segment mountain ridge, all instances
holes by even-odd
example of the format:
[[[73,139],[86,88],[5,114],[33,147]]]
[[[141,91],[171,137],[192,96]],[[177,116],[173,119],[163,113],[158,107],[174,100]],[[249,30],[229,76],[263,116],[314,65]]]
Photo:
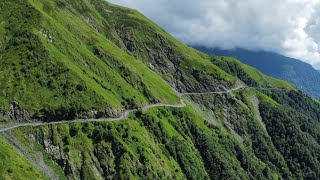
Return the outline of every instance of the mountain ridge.
[[[22,151],[21,157],[29,157],[35,161],[29,173],[32,179],[43,179],[40,172],[44,163],[49,171],[55,173],[51,176],[63,179],[316,179],[320,174],[319,152],[320,122],[320,104],[287,82],[270,77],[234,58],[217,56],[209,56],[186,46],[175,39],[160,27],[135,10],[113,5],[102,0],[4,0],[0,5],[0,39],[1,45],[0,68],[0,103],[0,109],[4,115],[0,120],[1,127],[11,124],[32,124],[34,120],[42,121],[38,127],[19,127],[0,133],[9,139],[14,139],[4,146],[0,143],[0,148],[4,149],[4,156],[0,156],[0,179],[18,179],[22,173],[31,168],[15,167],[19,162],[12,154]],[[23,112],[33,110],[34,119],[19,118]],[[105,122],[108,117],[116,117],[122,115],[121,121]],[[98,118],[96,122],[85,121],[93,117]],[[28,159],[23,158],[23,165],[29,163]],[[236,88],[237,85],[250,86],[246,88]],[[11,118],[6,118],[8,110]],[[71,119],[84,118],[79,121]],[[184,103],[178,104],[181,99]]]
[[[258,69],[262,72],[270,76],[284,80],[290,82],[300,89],[304,91],[308,94],[316,98],[320,99],[320,75],[311,65],[304,62],[296,59],[283,56],[279,54],[265,51],[252,51],[239,48],[234,49],[230,50],[224,50],[217,48],[194,47],[197,49],[206,53],[210,54],[214,54],[224,56],[231,56],[238,59],[242,62]]]

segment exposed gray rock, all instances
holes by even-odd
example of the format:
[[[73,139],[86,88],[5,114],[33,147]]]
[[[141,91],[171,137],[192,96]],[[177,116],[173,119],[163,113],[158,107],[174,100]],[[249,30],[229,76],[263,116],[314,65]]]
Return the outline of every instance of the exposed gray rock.
[[[52,34],[47,30],[43,28],[41,28],[40,31],[41,34],[46,38],[48,42],[53,43],[54,42],[54,38]]]
[[[90,26],[98,32],[101,32],[100,28],[93,18],[89,17],[86,17],[85,20]]]
[[[8,112],[6,113],[5,118],[7,120],[13,120],[24,121],[28,121],[32,120],[32,117],[33,113],[31,111],[25,110],[20,107],[18,102],[14,101],[14,102],[10,104],[10,107]]]
[[[78,120],[79,119],[84,118],[96,118],[94,119],[103,118],[109,118],[118,117],[122,114],[124,110],[122,109],[118,109],[108,106],[103,113],[97,110],[89,110],[77,115]]]
[[[112,107],[107,107],[105,111],[106,117],[118,117],[122,114],[124,110],[123,109],[121,110],[116,109]]]
[[[100,167],[101,167],[101,171],[100,173],[107,179],[111,179],[115,177],[116,171],[114,164],[115,158],[116,158],[112,151],[108,148],[103,147],[101,144],[98,144],[94,150],[94,154],[99,161]]]
[[[157,40],[152,41],[144,40],[139,39],[133,31],[133,27],[126,27],[123,25],[117,29],[117,33],[126,47],[127,52],[128,51],[137,58],[144,60],[147,65],[152,69],[157,72],[161,74],[164,79],[175,89],[180,92],[206,92],[211,91],[224,90],[231,87],[232,85],[226,82],[224,84],[218,79],[209,74],[204,74],[200,72],[187,67],[182,67],[183,62],[187,61],[186,56],[183,55],[176,50],[176,45],[166,39],[162,36],[153,32],[145,32],[147,37],[151,37]]]
[[[45,149],[47,153],[53,155],[54,158],[57,159],[62,159],[64,155],[63,152],[64,151],[61,151],[59,146],[57,146],[53,145],[53,144],[50,140],[46,139],[43,142]]]

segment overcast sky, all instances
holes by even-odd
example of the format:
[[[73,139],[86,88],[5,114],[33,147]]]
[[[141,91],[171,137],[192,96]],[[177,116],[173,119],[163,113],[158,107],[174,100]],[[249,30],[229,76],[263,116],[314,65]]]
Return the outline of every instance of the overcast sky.
[[[107,0],[113,3],[133,8],[138,10],[151,19],[160,25],[175,37],[186,44],[193,45],[203,45],[211,47],[233,48],[234,47],[272,51],[291,57],[299,59],[311,64],[318,69],[320,69],[320,0]]]

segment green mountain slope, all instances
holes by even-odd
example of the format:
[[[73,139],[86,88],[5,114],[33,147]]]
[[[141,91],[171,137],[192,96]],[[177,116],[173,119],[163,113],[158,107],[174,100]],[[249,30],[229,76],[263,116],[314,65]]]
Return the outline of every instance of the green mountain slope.
[[[250,86],[258,87],[273,88],[271,87],[286,88],[293,88],[295,87],[291,84],[285,81],[273,78],[266,75],[265,75],[256,69],[252,67],[242,63],[240,61],[230,57],[228,57],[212,56],[211,59],[214,64],[218,66],[225,71],[232,75],[237,77]]]
[[[35,167],[24,157],[20,154],[9,144],[3,139],[5,138],[0,137],[0,160],[1,158],[0,167],[0,179],[36,179],[40,180],[42,179],[46,179],[43,173],[40,171]]]
[[[133,108],[144,104],[158,102],[178,102],[178,98],[167,84],[156,74],[138,60],[115,46],[100,34],[96,32],[87,24],[69,13],[57,9],[55,13],[61,15],[55,18],[54,13],[50,16],[42,10],[44,5],[38,1],[6,1],[1,4],[3,10],[2,17],[3,31],[6,37],[2,44],[1,63],[1,98],[1,110],[17,119],[29,119],[42,117],[52,119],[70,119],[80,116],[112,116],[122,109],[127,108]],[[21,117],[14,116],[14,108],[20,110]],[[47,3],[48,7],[52,2]]]
[[[178,98],[164,80],[177,90],[184,91],[205,91],[226,89],[235,85],[236,78],[226,73],[210,62],[208,57],[180,43],[167,34],[159,27],[135,11],[112,5],[104,1],[57,1],[50,0],[42,1],[25,1],[4,1],[1,5],[1,51],[1,86],[1,111],[5,119],[31,120],[40,118],[48,120],[117,116],[124,108],[135,108],[149,103],[162,102],[178,102]],[[153,71],[160,73],[161,77]],[[140,47],[135,49],[131,46]]]
[[[62,171],[70,178],[86,179],[88,177],[118,179],[145,177],[164,179],[180,178],[197,179],[250,179],[281,179],[314,178],[319,175],[319,168],[318,153],[320,149],[318,142],[320,125],[315,117],[320,115],[318,103],[296,91],[274,92],[266,92],[283,98],[273,98],[255,90],[249,89],[236,92],[231,95],[200,95],[185,97],[189,105],[184,108],[155,108],[145,112],[137,112],[124,121],[110,123],[82,123],[16,129],[13,133],[18,135],[19,139],[32,147],[41,147],[43,152],[48,154],[49,159],[60,166]],[[286,103],[303,98],[301,109]],[[31,149],[30,153],[36,150]]]
[[[8,137],[16,138],[15,144],[29,157],[37,157],[38,152],[43,155],[37,166],[43,166],[42,161],[54,176],[63,179],[317,179],[320,175],[320,103],[299,91],[289,83],[266,76],[257,70],[232,58],[214,56],[210,57],[180,43],[155,24],[136,11],[113,5],[101,0],[5,0],[0,3],[0,50],[0,105],[2,126],[6,126],[8,122],[31,121],[28,125],[40,125],[36,127],[23,127],[3,132]],[[99,122],[85,122],[44,125],[34,123],[30,120],[54,121],[75,119],[78,118],[101,118]],[[119,116],[124,109],[139,109],[120,121],[102,122],[103,118]],[[145,105],[161,103],[171,105],[179,104],[180,98],[186,103],[186,107],[154,107],[144,111]],[[16,153],[15,148],[8,148],[8,144],[0,142],[0,147],[6,153]],[[9,159],[13,162],[1,161],[4,157],[0,156],[0,161],[6,164],[19,163],[20,159]],[[197,92],[194,94],[185,94],[185,92]],[[235,88],[240,82],[241,88]]]
[[[209,57],[184,45],[176,40],[162,29],[139,13],[135,11],[129,10],[106,4],[103,7],[103,3],[99,3],[100,11],[106,13],[100,8],[110,8],[113,13],[106,17],[113,19],[113,28],[117,33],[125,47],[124,48],[136,57],[143,60],[148,65],[162,75],[164,79],[168,81],[173,87],[180,91],[186,92],[203,91],[210,91],[222,89],[234,85],[236,79],[222,71],[216,66],[208,61]]]
[[[269,76],[287,81],[295,85],[295,86],[314,98],[320,98],[320,73],[309,64],[305,63],[300,60],[292,58],[287,57],[273,52],[261,51],[252,51],[244,49],[237,48],[230,50],[224,50],[217,48],[210,48],[195,46],[194,48],[202,52],[212,55],[224,56],[228,56],[233,57],[238,59],[242,62],[256,68],[260,71]]]

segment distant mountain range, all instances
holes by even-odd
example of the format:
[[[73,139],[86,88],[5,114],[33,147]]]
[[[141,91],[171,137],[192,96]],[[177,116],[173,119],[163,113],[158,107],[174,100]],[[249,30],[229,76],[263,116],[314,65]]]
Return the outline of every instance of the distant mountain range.
[[[254,67],[263,72],[264,74],[287,81],[293,84],[297,87],[313,97],[320,98],[320,75],[319,70],[314,69],[311,65],[303,62],[299,60],[280,55],[276,53],[263,51],[252,51],[239,48],[234,49],[230,50],[224,50],[217,48],[209,48],[197,46],[199,47],[193,47],[207,54],[213,55],[226,56],[230,56],[240,60],[242,62],[249,65]]]

